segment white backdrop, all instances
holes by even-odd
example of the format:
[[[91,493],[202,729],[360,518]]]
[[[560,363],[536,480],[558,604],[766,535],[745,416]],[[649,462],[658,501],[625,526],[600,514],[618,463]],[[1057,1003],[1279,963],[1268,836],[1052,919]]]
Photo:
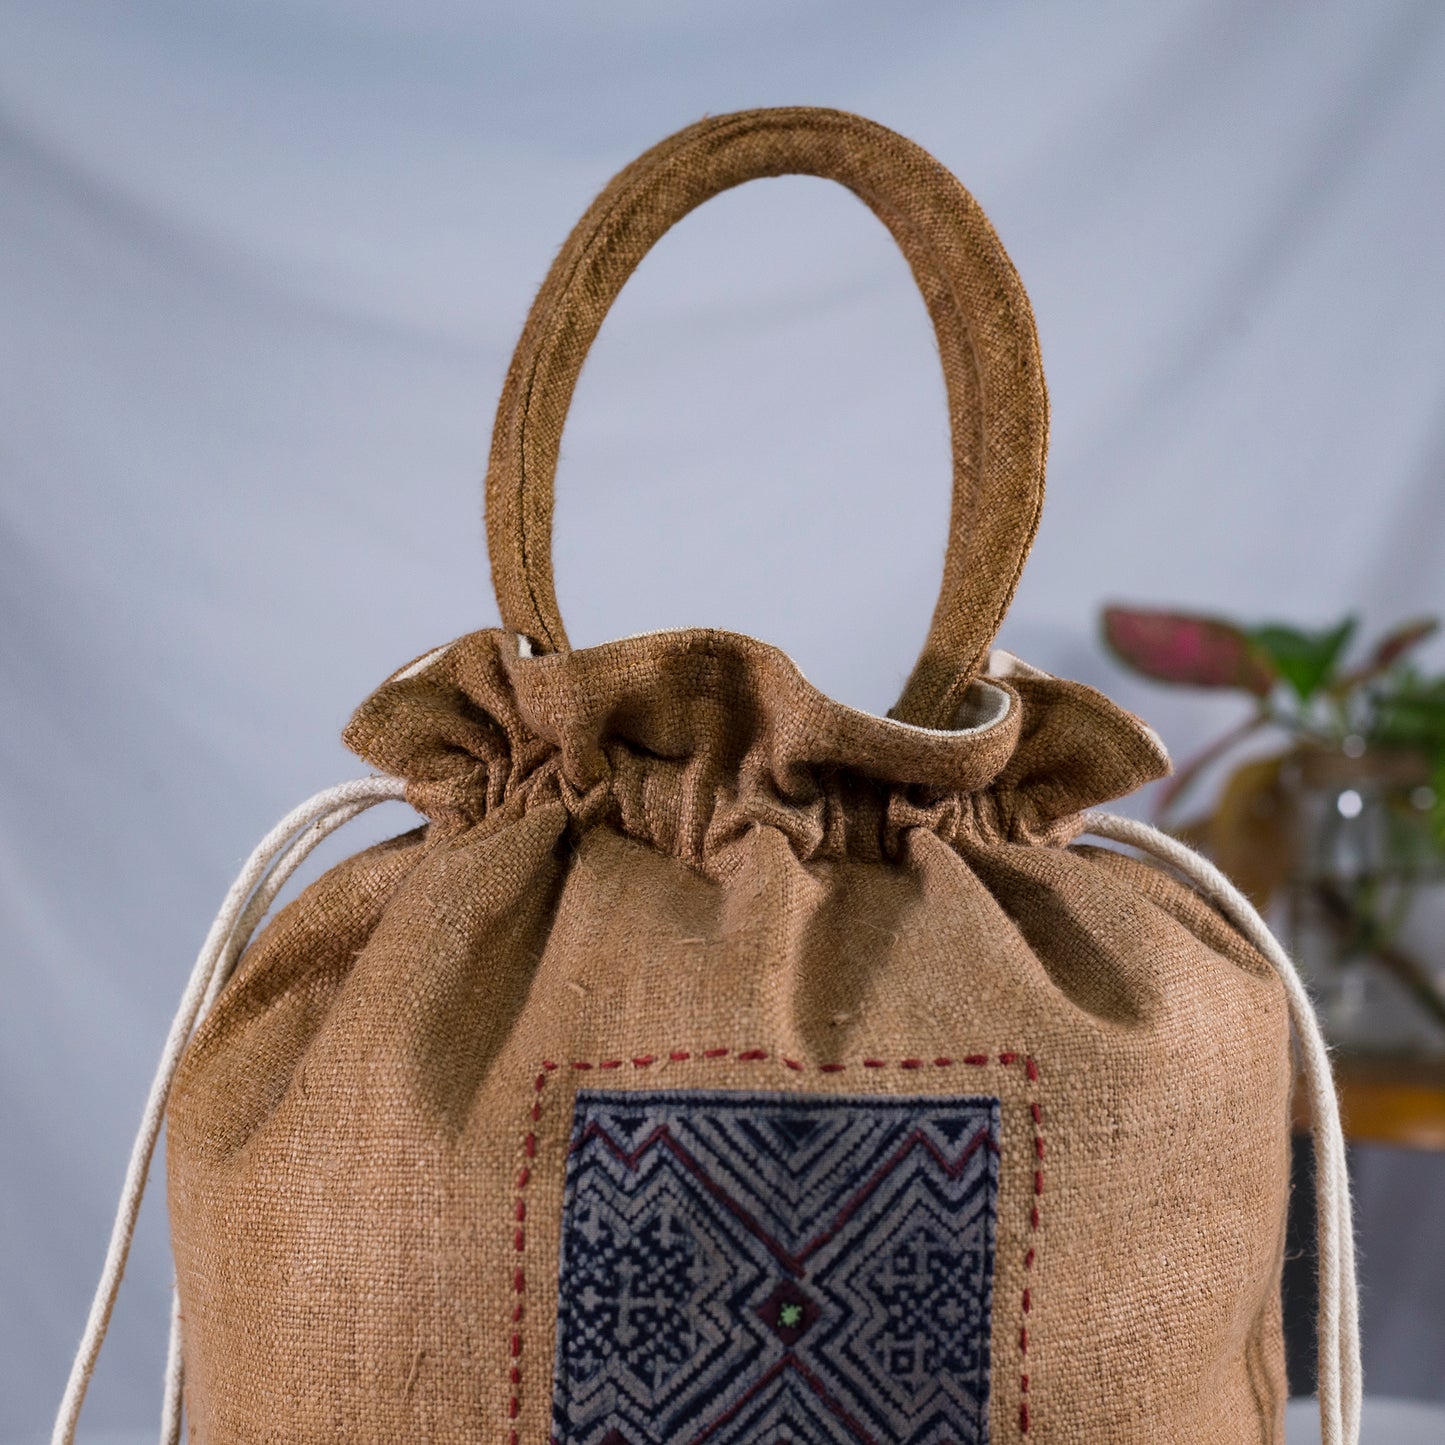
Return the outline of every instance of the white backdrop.
[[[170,0],[129,6],[10,0],[0,10],[0,466],[0,1441],[41,1436],[78,1334],[146,1082],[189,960],[238,861],[277,815],[319,787],[362,770],[336,740],[348,712],[391,669],[433,645],[497,620],[487,581],[479,492],[493,404],[528,302],[567,229],[614,169],[700,115],[760,104],[819,103],[861,111],[920,141],[979,196],[1024,277],[1038,316],[1053,405],[1050,502],[1003,642],[1039,665],[1098,684],[1154,722],[1178,752],[1231,716],[1232,706],[1138,686],[1102,656],[1095,621],[1104,599],[1170,602],[1321,625],[1354,608],[1376,625],[1445,606],[1445,9],[1437,0],[1265,5],[1207,0],[1088,5],[744,0],[708,5],[579,0],[511,7],[454,0]],[[558,589],[575,645],[671,624],[728,626],[779,643],[825,691],[876,712],[892,702],[924,633],[940,571],[949,474],[942,390],[924,311],[884,230],[840,188],[792,178],[730,192],[670,233],[624,294],[579,389],[559,480]],[[1442,1393],[1442,1177],[1433,1160],[1366,1156],[1367,1379],[1385,1393]],[[109,1428],[143,1424],[155,1410],[167,1276],[160,1198],[153,1199],[88,1420]]]

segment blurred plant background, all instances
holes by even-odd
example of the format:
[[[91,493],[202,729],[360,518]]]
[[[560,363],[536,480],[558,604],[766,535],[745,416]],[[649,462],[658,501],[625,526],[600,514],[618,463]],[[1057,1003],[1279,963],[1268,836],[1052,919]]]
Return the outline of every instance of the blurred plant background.
[[[1352,615],[1318,631],[1283,622],[1250,623],[1192,613],[1111,606],[1102,613],[1103,638],[1114,656],[1139,675],[1170,686],[1239,693],[1244,716],[1182,763],[1156,797],[1157,822],[1211,855],[1261,909],[1276,913],[1311,980],[1336,1043],[1362,1050],[1418,1054],[1445,1053],[1445,932],[1436,926],[1445,880],[1445,675],[1422,670],[1415,659],[1418,646],[1440,629],[1438,617],[1403,621],[1362,647],[1360,619]],[[1211,804],[1199,803],[1206,779],[1222,774]]]

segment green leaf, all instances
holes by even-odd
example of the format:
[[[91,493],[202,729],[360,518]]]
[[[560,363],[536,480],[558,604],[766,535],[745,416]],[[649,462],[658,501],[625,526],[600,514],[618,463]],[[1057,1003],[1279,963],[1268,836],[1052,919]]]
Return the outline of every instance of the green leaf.
[[[1332,629],[1322,632],[1308,632],[1282,624],[1268,624],[1251,630],[1247,635],[1252,645],[1268,657],[1278,675],[1289,684],[1301,702],[1306,702],[1331,681],[1337,664],[1357,625],[1357,619],[1351,616]]]
[[[1420,749],[1438,758],[1445,758],[1445,677],[1425,679],[1408,672],[1391,687],[1374,695],[1374,715],[1369,728],[1369,738],[1378,746]]]
[[[1146,676],[1162,682],[1210,688],[1241,688],[1263,698],[1270,692],[1277,675],[1239,627],[1219,619],[1183,613],[1116,607],[1106,608],[1102,616],[1105,643],[1123,663]]]
[[[1436,756],[1432,777],[1432,789],[1434,793],[1434,800],[1431,810],[1431,824],[1435,845],[1445,853],[1445,749]]]

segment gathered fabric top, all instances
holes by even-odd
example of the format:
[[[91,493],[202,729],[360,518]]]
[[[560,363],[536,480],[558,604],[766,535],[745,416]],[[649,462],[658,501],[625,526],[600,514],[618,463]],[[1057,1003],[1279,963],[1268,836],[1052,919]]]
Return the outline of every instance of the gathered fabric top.
[[[576,830],[606,824],[705,873],[728,872],[729,844],[757,825],[779,829],[801,860],[829,857],[892,858],[907,830],[924,828],[957,845],[969,839],[1061,844],[1078,835],[1082,812],[1168,773],[1168,758],[1152,730],[1092,688],[1042,673],[996,652],[987,675],[970,686],[949,730],[922,728],[837,703],[812,685],[783,651],[749,636],[707,628],[648,633],[582,649],[535,656],[517,632],[489,629],[469,634],[394,674],[357,710],[344,734],[346,745],[379,770],[406,779],[409,800],[445,832],[510,819],[545,803],[561,803]]]

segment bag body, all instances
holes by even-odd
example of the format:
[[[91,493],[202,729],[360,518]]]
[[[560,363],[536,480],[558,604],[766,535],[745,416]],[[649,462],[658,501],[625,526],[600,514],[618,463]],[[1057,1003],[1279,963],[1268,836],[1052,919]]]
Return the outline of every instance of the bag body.
[[[168,1179],[190,1438],[204,1442],[502,1441],[504,1445],[971,1445],[1024,1439],[1081,1445],[1279,1442],[1286,1394],[1278,1302],[1289,1172],[1290,1005],[1275,966],[1215,906],[1168,872],[1078,841],[1089,810],[1168,769],[1155,735],[1093,690],[988,651],[1030,545],[1041,505],[1047,405],[1032,318],[1014,270],[974,201],[935,160],[883,127],[837,112],[790,109],[714,118],[683,131],[620,173],[579,224],[541,290],[504,388],[488,478],[488,541],[504,626],[468,635],[402,669],[360,707],[345,736],[359,756],[404,784],[426,826],[338,865],[269,922],[187,1047],[168,1105]],[[942,594],[927,643],[896,709],[878,718],[826,698],[776,648],[740,634],[685,628],[570,649],[550,576],[551,487],[567,401],[606,309],[650,244],[689,209],[741,180],[793,171],[839,179],[890,226],[919,280],[940,342],[954,443],[954,503]]]

